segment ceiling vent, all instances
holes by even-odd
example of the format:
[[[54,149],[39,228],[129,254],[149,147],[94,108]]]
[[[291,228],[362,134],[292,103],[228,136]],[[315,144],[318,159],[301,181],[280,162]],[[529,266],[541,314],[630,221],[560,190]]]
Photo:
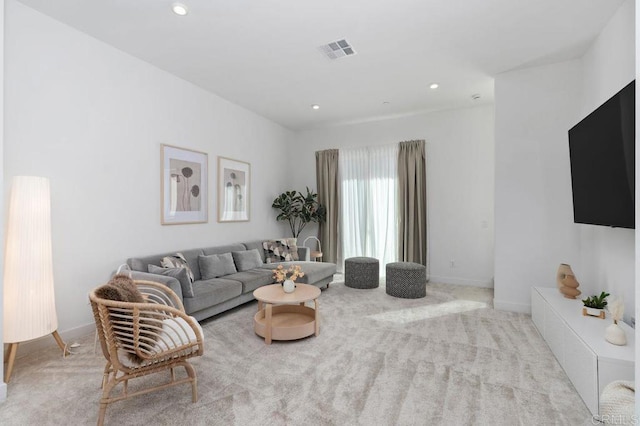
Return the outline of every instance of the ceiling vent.
[[[348,56],[352,56],[356,54],[356,53],[352,46],[344,39],[341,39],[319,47],[319,48],[328,58],[333,60]]]

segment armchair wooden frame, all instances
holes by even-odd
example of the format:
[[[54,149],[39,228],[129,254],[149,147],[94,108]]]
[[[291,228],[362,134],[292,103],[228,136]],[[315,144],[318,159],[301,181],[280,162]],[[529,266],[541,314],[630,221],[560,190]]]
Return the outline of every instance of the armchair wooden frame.
[[[100,402],[98,425],[103,424],[108,404],[124,399],[182,384],[191,383],[192,391],[192,401],[197,403],[197,379],[195,369],[186,359],[203,355],[203,338],[201,329],[195,320],[184,312],[184,307],[176,294],[164,285],[149,281],[136,280],[134,282],[147,301],[146,303],[135,303],[115,301],[98,298],[93,290],[89,296],[91,305],[103,354],[107,360],[103,375],[102,384],[103,393]],[[169,382],[164,383],[128,393],[128,380],[167,370],[170,372]],[[187,377],[177,379],[174,371],[175,367],[185,367]],[[122,392],[111,396],[112,390],[122,383]],[[130,357],[135,357],[139,363],[132,361]]]

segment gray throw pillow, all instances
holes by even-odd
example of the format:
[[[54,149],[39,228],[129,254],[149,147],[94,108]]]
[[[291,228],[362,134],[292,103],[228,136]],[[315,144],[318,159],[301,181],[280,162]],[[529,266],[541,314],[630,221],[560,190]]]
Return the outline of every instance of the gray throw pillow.
[[[235,263],[237,270],[241,272],[260,267],[263,263],[260,254],[256,248],[251,250],[232,252],[233,259]]]
[[[166,268],[160,267],[149,263],[148,268],[149,273],[172,277],[177,279],[180,283],[183,297],[187,297],[190,298],[194,297],[193,289],[191,281],[189,278],[187,268]]]
[[[215,278],[235,273],[237,272],[235,264],[231,253],[223,253],[225,254],[213,255],[198,255],[198,261],[201,275],[203,280]]]

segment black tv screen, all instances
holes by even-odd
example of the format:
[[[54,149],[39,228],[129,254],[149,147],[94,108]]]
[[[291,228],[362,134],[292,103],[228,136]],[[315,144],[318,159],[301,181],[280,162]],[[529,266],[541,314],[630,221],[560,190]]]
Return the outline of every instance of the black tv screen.
[[[574,217],[574,223],[591,224],[635,229],[635,206],[634,202],[635,180],[635,81],[634,80],[568,131],[569,141]]]

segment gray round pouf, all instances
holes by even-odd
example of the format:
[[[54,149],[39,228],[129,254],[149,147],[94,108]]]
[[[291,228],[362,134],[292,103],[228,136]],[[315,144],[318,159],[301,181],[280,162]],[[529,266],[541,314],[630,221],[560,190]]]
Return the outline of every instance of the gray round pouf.
[[[403,298],[421,298],[426,296],[426,269],[424,265],[411,262],[395,262],[386,265],[386,293],[391,296]]]
[[[352,288],[365,289],[377,288],[379,285],[379,263],[377,259],[368,257],[353,257],[345,260],[345,286]]]

